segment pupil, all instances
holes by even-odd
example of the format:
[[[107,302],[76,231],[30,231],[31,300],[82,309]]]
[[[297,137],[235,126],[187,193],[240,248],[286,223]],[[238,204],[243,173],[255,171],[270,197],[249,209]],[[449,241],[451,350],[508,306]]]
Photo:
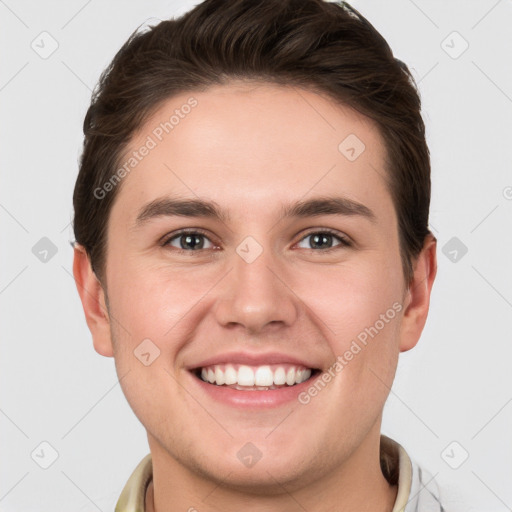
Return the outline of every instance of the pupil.
[[[311,244],[314,248],[317,247],[321,247],[323,243],[324,245],[326,242],[329,246],[332,241],[332,235],[326,234],[314,234],[312,238],[312,244]]]
[[[201,248],[202,248],[203,244],[203,241],[201,237],[197,235],[183,235],[181,241],[181,247],[184,249],[192,248],[192,249]]]

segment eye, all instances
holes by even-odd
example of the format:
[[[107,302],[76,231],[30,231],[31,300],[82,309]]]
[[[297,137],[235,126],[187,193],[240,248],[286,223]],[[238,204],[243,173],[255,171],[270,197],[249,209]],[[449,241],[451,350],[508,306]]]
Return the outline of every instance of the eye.
[[[203,234],[196,231],[191,231],[189,232],[183,232],[174,235],[166,239],[162,244],[164,246],[171,246],[183,251],[196,251],[204,249],[210,249],[214,247],[214,244]]]
[[[350,247],[351,245],[350,241],[344,236],[327,231],[322,231],[312,232],[302,238],[298,245],[299,247],[313,250],[324,249],[324,250],[333,249],[340,246],[343,247]],[[306,247],[299,245],[305,242],[310,247]],[[333,245],[335,242],[339,242],[337,244]]]

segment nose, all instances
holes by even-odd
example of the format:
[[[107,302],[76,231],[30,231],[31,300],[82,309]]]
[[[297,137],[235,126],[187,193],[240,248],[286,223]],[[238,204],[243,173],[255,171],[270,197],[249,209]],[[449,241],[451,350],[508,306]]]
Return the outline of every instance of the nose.
[[[232,259],[233,263],[232,269],[223,281],[222,288],[216,302],[215,315],[218,322],[224,327],[233,328],[237,326],[251,334],[256,334],[292,325],[297,318],[300,300],[294,293],[287,280],[288,273],[282,264],[278,265],[269,250],[265,250],[253,261],[247,261],[235,252]]]

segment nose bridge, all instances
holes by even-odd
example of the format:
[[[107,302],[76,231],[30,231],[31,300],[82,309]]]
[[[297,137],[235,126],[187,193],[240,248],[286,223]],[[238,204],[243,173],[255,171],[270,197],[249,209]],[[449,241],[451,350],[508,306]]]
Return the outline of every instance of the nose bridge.
[[[262,246],[253,237],[247,237],[238,246],[232,257],[231,271],[223,288],[223,292],[219,298],[216,310],[217,319],[222,325],[235,324],[241,325],[251,332],[257,332],[264,329],[267,325],[280,323],[284,325],[291,325],[295,320],[297,313],[296,297],[285,284],[285,276],[281,274],[281,266],[270,248]]]

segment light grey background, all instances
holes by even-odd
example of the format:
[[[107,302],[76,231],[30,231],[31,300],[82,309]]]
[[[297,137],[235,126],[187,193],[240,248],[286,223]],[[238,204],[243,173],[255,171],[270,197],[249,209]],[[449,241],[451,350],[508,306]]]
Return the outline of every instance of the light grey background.
[[[0,42],[2,53],[0,70],[1,150],[0,221],[1,225],[0,278],[1,346],[0,369],[0,432],[1,438],[0,511],[111,511],[127,478],[148,449],[145,432],[129,408],[117,382],[113,361],[95,353],[71,273],[72,259],[71,200],[82,140],[81,127],[92,89],[101,72],[133,30],[147,19],[163,19],[184,13],[195,1],[54,1],[0,0]],[[433,180],[431,227],[439,242],[439,269],[428,323],[418,347],[402,356],[396,380],[385,410],[383,432],[400,441],[419,463],[429,470],[441,487],[447,510],[501,512],[512,508],[512,381],[511,362],[512,276],[512,1],[502,0],[373,0],[352,2],[388,40],[396,56],[407,62],[419,83],[432,158]],[[58,251],[42,262],[34,253],[45,249],[35,245],[46,236]],[[39,466],[52,462],[52,450],[41,442],[48,442],[59,456],[47,470]],[[54,39],[59,47],[45,59],[40,54],[51,50]],[[461,242],[468,248],[462,256]]]

